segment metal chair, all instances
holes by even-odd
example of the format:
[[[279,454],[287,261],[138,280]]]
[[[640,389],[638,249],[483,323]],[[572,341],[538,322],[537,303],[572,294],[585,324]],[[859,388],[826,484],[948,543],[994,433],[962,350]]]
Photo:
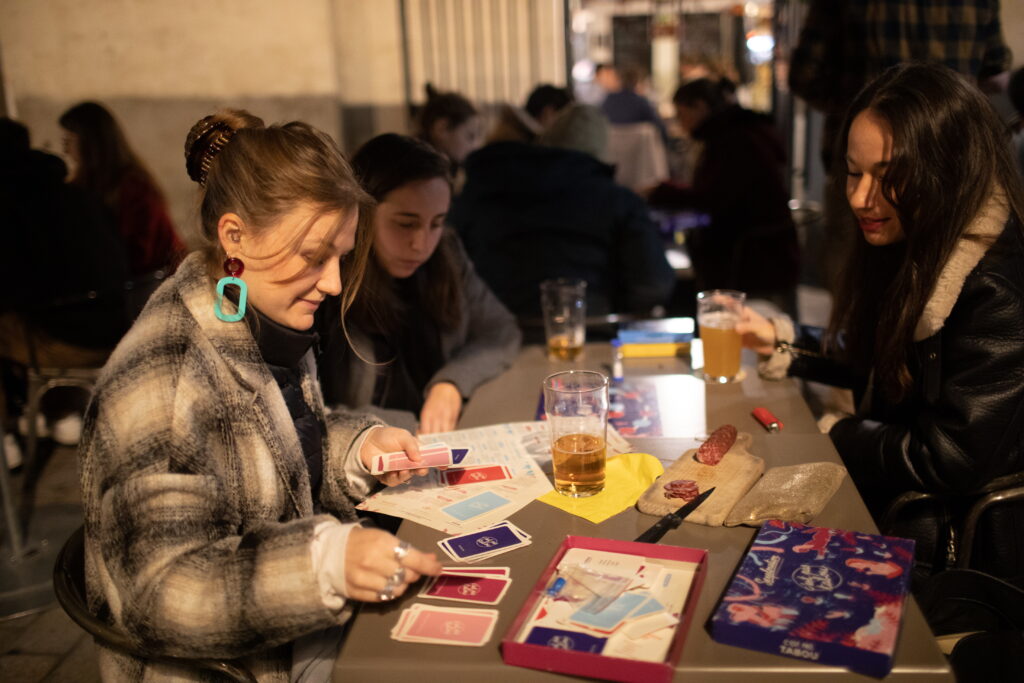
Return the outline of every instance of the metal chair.
[[[77,387],[91,394],[102,367],[41,367],[36,358],[35,350],[30,330],[26,330],[26,338],[29,348],[30,362],[27,372],[27,399],[25,413],[28,428],[25,458],[26,471],[30,472],[35,465],[39,437],[37,429],[37,422],[43,397],[52,389],[60,387]],[[116,296],[123,300],[123,313],[128,326],[138,317],[149,297],[166,277],[166,271],[158,270],[123,283],[123,290],[113,293],[92,291],[74,296],[70,296],[50,304],[58,307],[100,297]]]
[[[57,557],[53,572],[54,589],[58,602],[71,619],[103,646],[123,654],[150,661],[195,667],[221,675],[228,680],[244,683],[255,683],[255,677],[236,662],[206,659],[189,659],[165,656],[156,656],[140,651],[127,635],[95,617],[89,612],[86,599],[84,561],[84,527],[79,527],[66,542]]]
[[[983,514],[995,505],[1024,500],[1024,472],[1018,472],[995,479],[972,493],[971,497],[977,497],[969,508],[962,521],[954,530],[954,535],[961,539],[955,559],[955,567],[962,569],[969,569],[974,540],[978,524]],[[940,503],[950,500],[948,496],[917,491],[908,491],[895,498],[887,509],[880,525],[881,530],[886,534],[892,529],[902,513],[908,506],[925,501]]]

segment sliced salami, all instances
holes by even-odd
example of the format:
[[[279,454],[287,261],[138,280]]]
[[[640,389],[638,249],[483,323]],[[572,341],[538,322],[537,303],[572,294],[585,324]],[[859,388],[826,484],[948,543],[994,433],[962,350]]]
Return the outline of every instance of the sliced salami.
[[[665,497],[670,499],[679,498],[685,502],[689,502],[696,498],[700,492],[696,481],[692,480],[675,480],[664,485],[665,493]]]
[[[737,438],[737,429],[732,425],[727,424],[717,428],[699,448],[695,456],[696,460],[703,464],[713,466],[718,464],[727,452],[734,444]]]

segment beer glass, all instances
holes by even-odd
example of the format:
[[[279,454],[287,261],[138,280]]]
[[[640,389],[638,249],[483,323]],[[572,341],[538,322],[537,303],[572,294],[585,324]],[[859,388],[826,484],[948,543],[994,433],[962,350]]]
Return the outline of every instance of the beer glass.
[[[739,374],[741,353],[741,337],[734,329],[739,320],[746,297],[746,293],[730,290],[710,290],[697,293],[697,317],[703,348],[704,365],[703,372],[706,381],[714,383],[727,383],[735,380]]]
[[[582,280],[561,278],[542,282],[540,286],[542,310],[549,359],[574,361],[582,352],[585,339],[586,282]]]
[[[553,469],[555,489],[563,495],[574,497],[586,497],[602,492],[605,481],[606,435],[609,399],[607,378],[599,372],[572,370],[549,375],[543,382],[545,409],[551,440]]]

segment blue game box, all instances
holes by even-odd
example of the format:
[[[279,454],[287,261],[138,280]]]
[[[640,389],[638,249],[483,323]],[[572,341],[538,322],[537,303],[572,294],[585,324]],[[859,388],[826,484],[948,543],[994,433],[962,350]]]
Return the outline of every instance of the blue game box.
[[[913,562],[914,542],[910,540],[773,520],[764,523],[730,584],[710,623],[711,636],[719,642],[840,667],[881,678],[890,672]]]

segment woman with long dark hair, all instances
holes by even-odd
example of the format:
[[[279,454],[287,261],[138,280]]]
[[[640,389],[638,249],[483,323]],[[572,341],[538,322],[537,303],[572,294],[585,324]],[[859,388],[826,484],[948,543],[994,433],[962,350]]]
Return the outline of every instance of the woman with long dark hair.
[[[123,131],[109,110],[95,102],[81,102],[61,114],[59,122],[65,133],[65,150],[72,162],[71,182],[85,188],[101,199],[112,212],[125,248],[131,275],[142,275],[174,264],[185,248],[177,236],[168,212],[166,201],[155,180],[131,148]]]
[[[320,367],[326,401],[355,408],[370,406],[392,424],[418,428],[422,434],[454,429],[463,403],[479,384],[501,372],[514,358],[522,338],[514,318],[477,275],[457,236],[445,224],[452,193],[448,160],[419,139],[387,133],[368,141],[353,157],[353,167],[364,188],[378,202],[373,216],[374,236],[364,284],[342,326],[337,305],[329,304],[321,314],[318,328],[324,338]]]
[[[823,422],[861,493],[878,520],[894,497],[912,489],[942,496],[944,501],[909,506],[895,531],[917,539],[919,567],[939,569],[956,553],[950,526],[978,488],[1000,476],[1023,470],[1024,459],[1024,190],[1011,155],[1008,131],[979,90],[947,67],[917,64],[894,67],[866,87],[851,105],[839,139],[835,179],[845,185],[850,228],[861,234],[848,260],[827,331],[795,326],[785,318],[766,320],[749,310],[739,328],[747,345],[765,355],[761,370],[770,376],[789,374],[851,386],[860,405],[856,416],[826,416]],[[1024,510],[1006,504],[984,520],[974,555],[979,566],[1008,578],[1024,579]]]

